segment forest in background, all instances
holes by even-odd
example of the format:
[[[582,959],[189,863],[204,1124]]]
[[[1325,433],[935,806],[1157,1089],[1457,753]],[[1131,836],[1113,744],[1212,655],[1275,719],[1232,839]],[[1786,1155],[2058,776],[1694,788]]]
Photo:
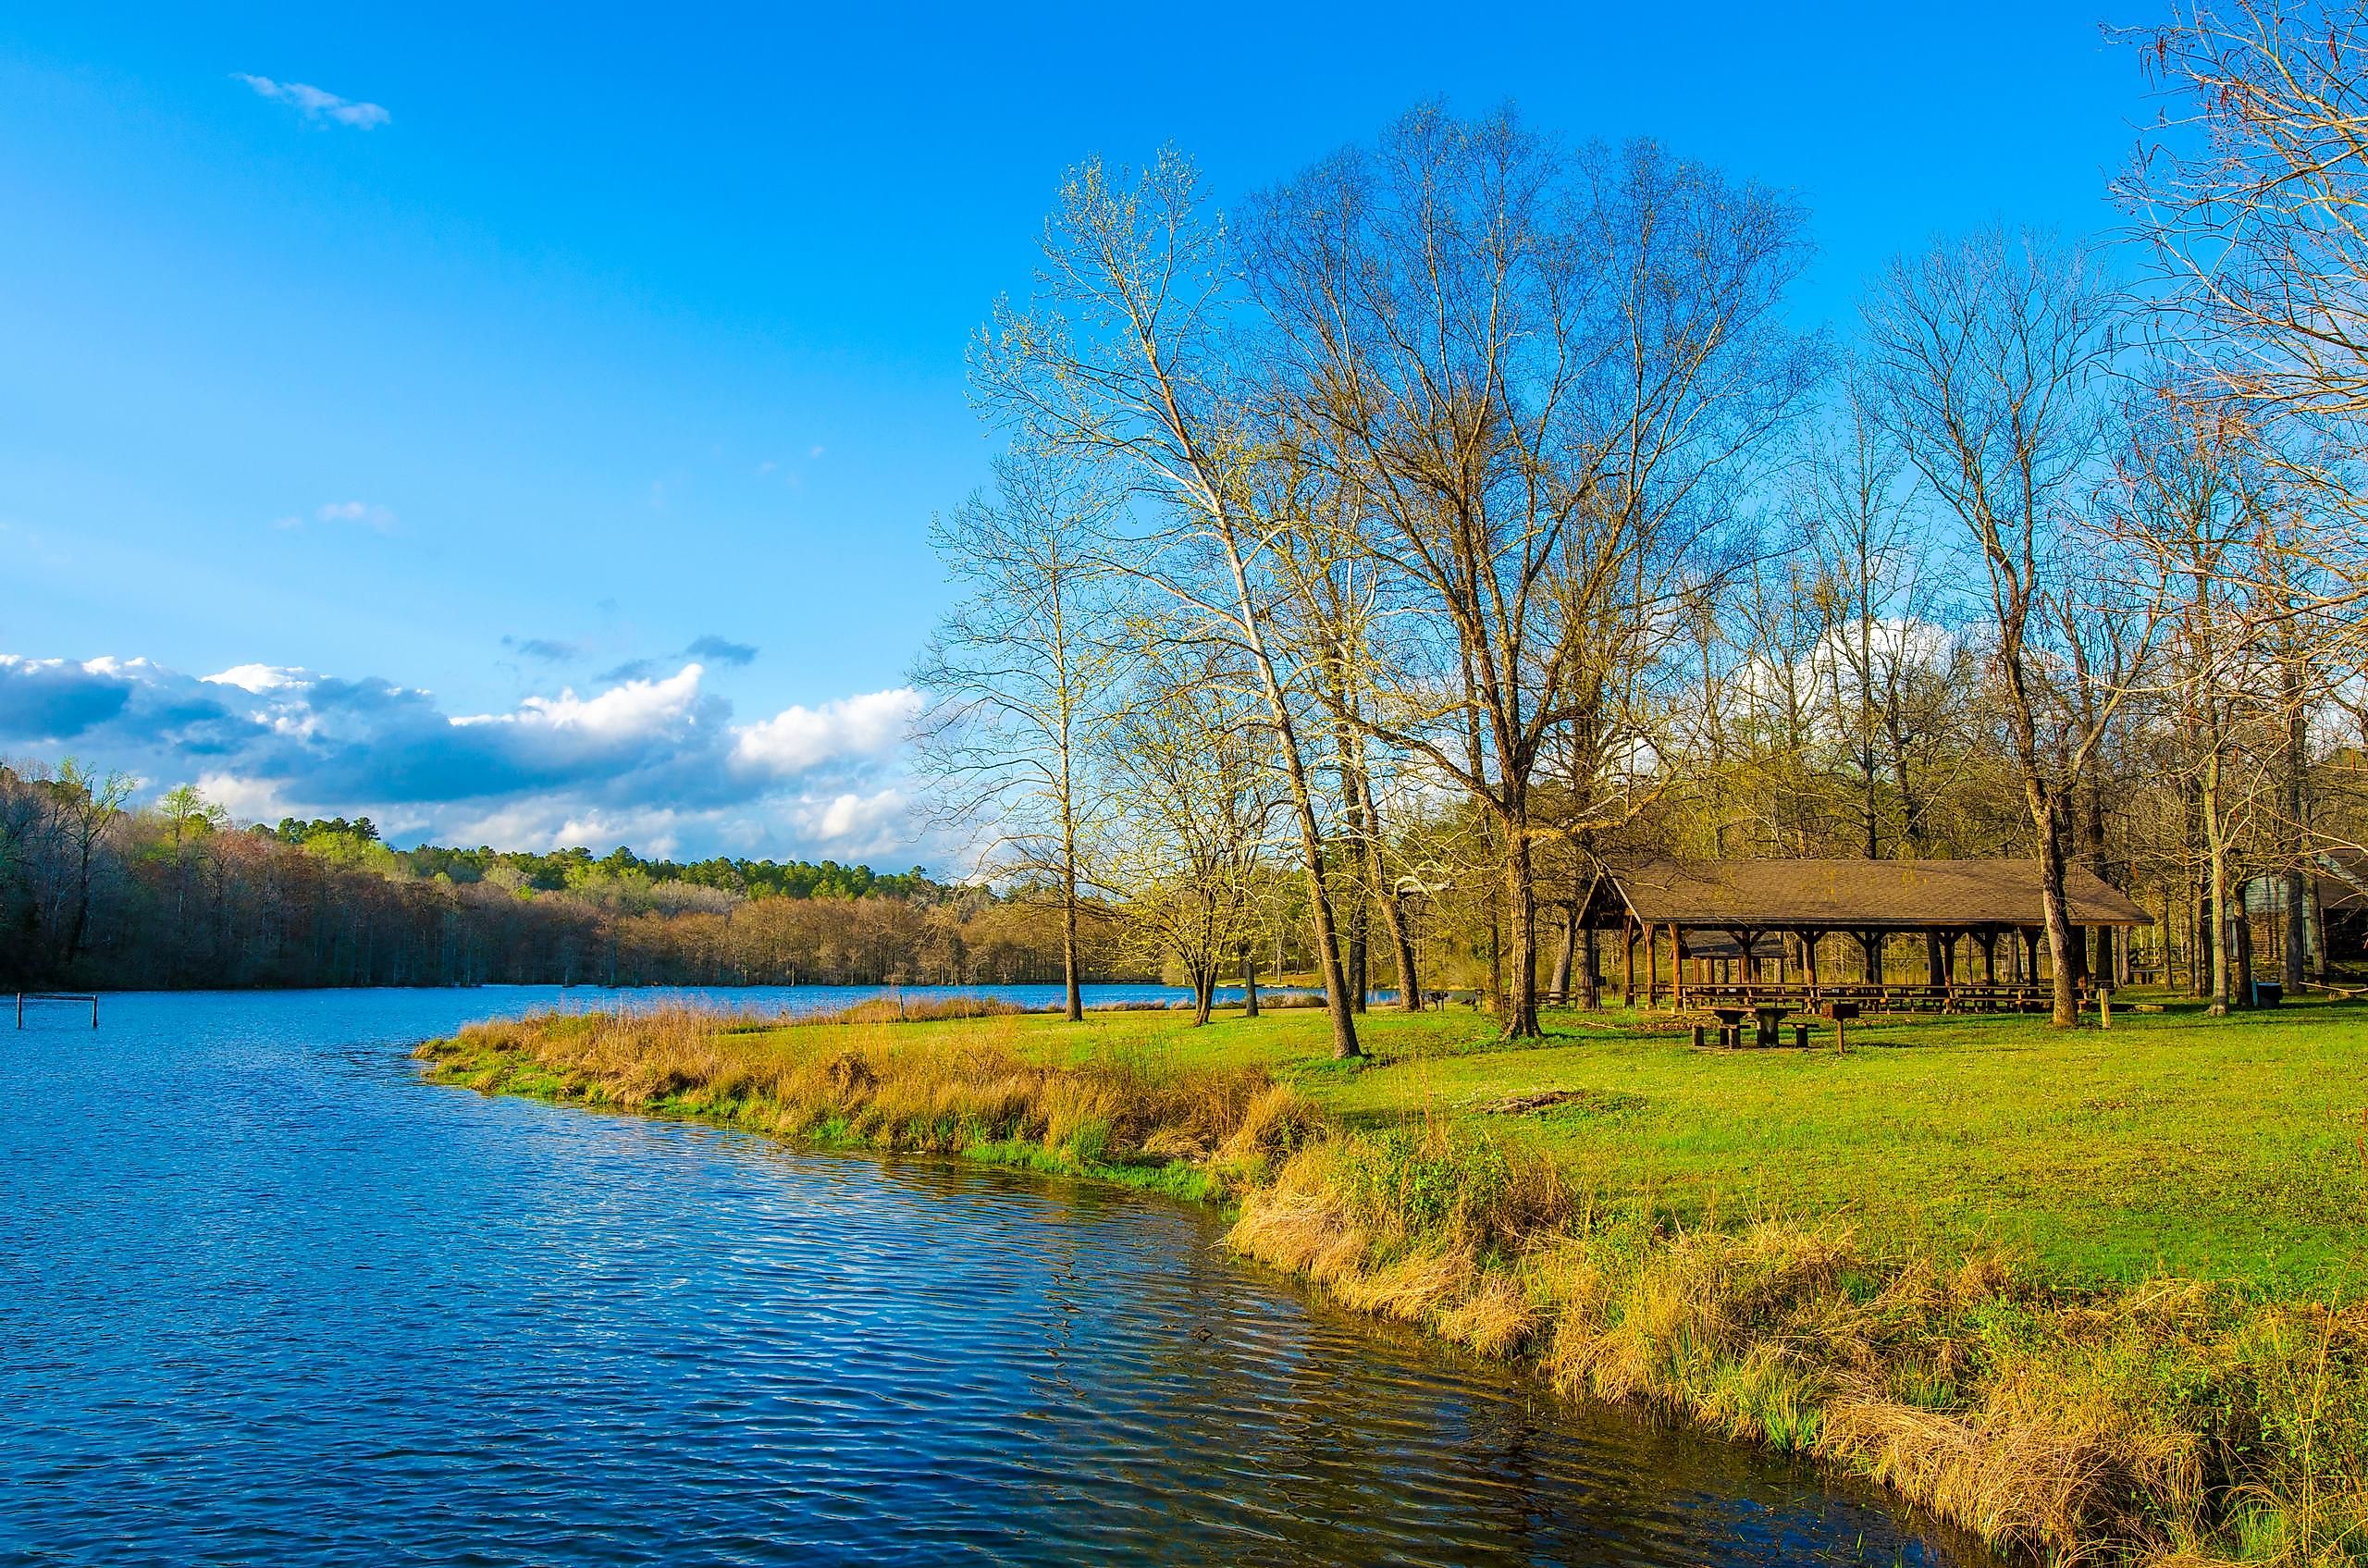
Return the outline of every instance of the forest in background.
[[[241,827],[189,785],[136,806],[136,781],[67,761],[0,765],[0,990],[58,985],[130,988],[561,983],[640,984],[1028,982],[1059,980],[1063,964],[1058,913],[1026,890],[946,885],[916,870],[882,875],[861,866],[716,858],[687,864],[577,848],[538,853],[386,845],[366,817]],[[1089,945],[1098,967],[1109,945]]]

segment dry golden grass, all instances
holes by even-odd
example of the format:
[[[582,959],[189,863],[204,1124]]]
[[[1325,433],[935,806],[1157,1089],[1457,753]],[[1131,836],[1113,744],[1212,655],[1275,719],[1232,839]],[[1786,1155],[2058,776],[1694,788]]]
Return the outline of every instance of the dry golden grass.
[[[956,1036],[904,1031],[892,1016],[793,1028],[756,1016],[672,1007],[615,1013],[537,1014],[520,1020],[480,1023],[419,1049],[439,1078],[492,1092],[514,1092],[635,1111],[690,1116],[782,1136],[906,1151],[957,1154],[1012,1144],[1042,1157],[1018,1162],[1088,1169],[1207,1196],[1261,1177],[1269,1163],[1314,1133],[1314,1117],[1291,1091],[1254,1066],[1162,1070],[1117,1060],[1054,1067],[1013,1051],[1018,1010],[987,1012]]]
[[[905,997],[899,994],[870,997],[829,1012],[799,1016],[796,1021],[801,1024],[842,1024],[902,1022],[929,1022],[1024,1015],[1031,1010],[1005,997],[987,995],[964,995]]]
[[[1873,1478],[1993,1541],[2062,1562],[2340,1564],[2368,1562],[2368,1311],[2261,1300],[2234,1288],[2172,1281],[2081,1293],[2052,1290],[1995,1254],[1874,1253],[1839,1224],[1677,1225],[1644,1207],[1606,1214],[1588,1206],[1536,1148],[1465,1123],[1424,1117],[1358,1133],[1326,1125],[1294,1090],[1253,1065],[1186,1067],[1122,1052],[1062,1063],[1023,1050],[1021,1017],[990,1014],[957,1031],[910,1030],[870,1012],[814,1028],[678,1008],[480,1025],[421,1049],[444,1080],[622,1108],[688,1116],[814,1141],[952,1153],[1115,1177],[1197,1197],[1241,1199],[1229,1241],[1239,1252],[1313,1281],[1350,1307],[1415,1324],[1486,1355],[1528,1357],[1564,1391],[1643,1403],[1741,1439],[1806,1453]]]
[[[1433,1127],[1389,1142],[1339,1137],[1305,1147],[1245,1199],[1230,1241],[1244,1253],[1310,1278],[1350,1306],[1418,1323],[1485,1354],[1528,1354],[1565,1391],[1651,1405],[1736,1438],[1809,1453],[1877,1480],[1995,1543],[2056,1562],[2350,1563],[2368,1558],[2368,1322],[2361,1315],[2253,1303],[2226,1290],[2171,1281],[2125,1292],[2070,1298],[2042,1290],[1992,1255],[1954,1262],[1869,1258],[1846,1231],[1762,1222],[1733,1230],[1675,1230],[1586,1214],[1537,1190],[1540,1173]],[[1426,1171],[1451,1166],[1489,1202],[1432,1203],[1421,1197]]]

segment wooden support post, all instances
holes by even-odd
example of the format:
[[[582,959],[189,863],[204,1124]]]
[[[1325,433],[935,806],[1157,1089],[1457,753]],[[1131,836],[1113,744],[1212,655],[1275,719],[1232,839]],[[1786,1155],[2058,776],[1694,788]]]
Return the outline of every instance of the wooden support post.
[[[1623,944],[1623,1006],[1632,1010],[1635,1007],[1635,945],[1637,939],[1636,926],[1633,917],[1624,917],[1622,925]]]
[[[1646,985],[1647,1006],[1656,1009],[1659,1006],[1659,966],[1658,962],[1659,929],[1656,923],[1646,926],[1646,941],[1647,971]]]

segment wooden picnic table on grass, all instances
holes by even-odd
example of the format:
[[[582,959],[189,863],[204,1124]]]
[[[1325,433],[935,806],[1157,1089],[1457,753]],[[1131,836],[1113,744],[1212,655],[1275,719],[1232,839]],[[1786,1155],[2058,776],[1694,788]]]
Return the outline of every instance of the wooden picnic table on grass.
[[[1755,1045],[1765,1049],[1780,1043],[1780,1027],[1784,1019],[1797,1009],[1785,1003],[1761,1000],[1741,1005],[1709,1004],[1703,1008],[1719,1020],[1721,1045],[1740,1049],[1742,1027],[1746,1017],[1756,1019]]]

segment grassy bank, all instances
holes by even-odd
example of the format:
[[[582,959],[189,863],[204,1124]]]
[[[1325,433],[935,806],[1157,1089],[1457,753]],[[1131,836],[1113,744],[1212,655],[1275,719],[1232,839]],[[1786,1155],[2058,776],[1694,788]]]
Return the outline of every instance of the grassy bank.
[[[1330,1064],[1320,1013],[1225,1018],[1199,1031],[1166,1013],[1100,1014],[1079,1027],[1025,1016],[796,1025],[676,1013],[558,1018],[482,1026],[422,1049],[444,1080],[726,1123],[804,1140],[968,1154],[1238,1203],[1233,1244],[1363,1309],[1416,1322],[1485,1353],[1532,1358],[1564,1389],[1653,1404],[1739,1438],[1811,1453],[1878,1479],[2003,1543],[2068,1560],[2368,1562],[2368,1163],[2362,1141],[2368,1013],[2311,1007],[2218,1021],[2177,1009],[2067,1036],[2024,1018],[1872,1024],[1849,1052],[1701,1053],[1663,1016],[1555,1016],[1543,1045],[1505,1046],[1484,1015],[1373,1016],[1367,1066]]]

